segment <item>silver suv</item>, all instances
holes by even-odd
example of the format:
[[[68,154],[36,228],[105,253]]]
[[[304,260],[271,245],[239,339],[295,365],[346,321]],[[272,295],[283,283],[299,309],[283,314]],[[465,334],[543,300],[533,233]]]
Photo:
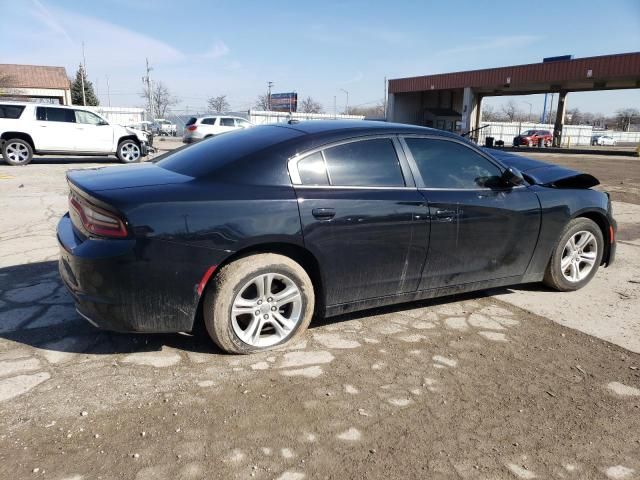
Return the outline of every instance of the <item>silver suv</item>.
[[[220,116],[216,115],[214,116],[193,117],[186,123],[183,138],[183,143],[190,143],[231,131],[239,129],[252,127],[253,124],[242,118],[230,116]]]

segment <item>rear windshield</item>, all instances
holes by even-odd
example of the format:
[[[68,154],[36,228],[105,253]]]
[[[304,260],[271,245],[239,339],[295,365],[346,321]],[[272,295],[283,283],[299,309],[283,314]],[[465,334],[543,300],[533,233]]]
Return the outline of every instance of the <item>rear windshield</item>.
[[[185,126],[189,126],[195,124],[197,120],[197,118],[195,117],[191,117],[187,122],[185,125]]]
[[[19,119],[22,113],[25,108],[24,106],[14,105],[0,105],[0,118],[11,119]]]
[[[284,127],[266,125],[248,129],[237,130],[208,139],[179,150],[169,155],[157,163],[157,165],[168,170],[193,177],[200,177],[208,175],[222,166],[277,144],[294,138],[301,135],[299,131]]]

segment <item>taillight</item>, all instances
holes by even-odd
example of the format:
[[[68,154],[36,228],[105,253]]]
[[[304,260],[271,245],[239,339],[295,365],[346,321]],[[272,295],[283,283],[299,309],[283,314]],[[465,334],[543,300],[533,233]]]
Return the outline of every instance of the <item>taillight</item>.
[[[91,204],[81,197],[72,191],[69,196],[70,211],[72,222],[78,227],[82,226],[83,229],[92,234],[104,237],[113,238],[122,238],[127,237],[127,230],[122,220],[115,214],[95,206]]]
[[[197,129],[197,125],[191,125],[186,128],[189,131],[195,131]]]

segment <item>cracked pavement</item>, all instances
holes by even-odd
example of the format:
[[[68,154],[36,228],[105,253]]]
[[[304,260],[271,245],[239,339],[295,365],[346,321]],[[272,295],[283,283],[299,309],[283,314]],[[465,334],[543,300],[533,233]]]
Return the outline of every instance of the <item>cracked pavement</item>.
[[[0,381],[0,478],[104,479],[249,478],[277,479],[348,478],[461,478],[466,479],[593,478],[632,479],[640,477],[640,354],[633,352],[638,330],[638,270],[637,205],[620,203],[622,237],[627,242],[619,249],[617,265],[573,298],[536,288],[499,290],[386,308],[315,322],[300,343],[281,350],[242,357],[221,354],[205,335],[125,335],[99,331],[79,318],[57,275],[55,225],[66,209],[64,171],[77,165],[54,159],[19,169],[0,165]],[[587,302],[589,316],[575,306]],[[604,298],[599,317],[592,310]]]

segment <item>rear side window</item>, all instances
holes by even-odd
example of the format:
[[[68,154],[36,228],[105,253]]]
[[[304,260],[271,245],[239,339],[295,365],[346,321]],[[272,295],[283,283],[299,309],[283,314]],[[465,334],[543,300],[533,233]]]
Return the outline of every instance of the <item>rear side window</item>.
[[[501,170],[487,159],[470,148],[454,141],[418,138],[406,138],[405,140],[421,174],[426,188],[453,189],[472,189],[485,188],[500,184]]]
[[[221,118],[221,126],[230,127],[235,127],[235,123],[233,118]]]
[[[215,125],[216,121],[216,118],[206,118],[201,121],[201,124],[208,125]]]
[[[324,153],[331,185],[340,186],[400,187],[405,186],[404,180],[398,158],[393,143],[390,139],[373,139],[353,142],[325,149]]]
[[[25,108],[24,106],[14,105],[0,105],[0,118],[9,119],[18,119],[21,115]]]
[[[324,160],[321,152],[317,152],[304,158],[297,163],[298,171],[302,185],[329,185],[329,181],[328,179]]]
[[[197,118],[196,117],[192,117],[186,122],[185,126],[189,126],[195,124],[197,120]]]
[[[45,121],[58,122],[75,123],[75,111],[71,109],[56,108],[48,107],[37,107],[37,120]]]

